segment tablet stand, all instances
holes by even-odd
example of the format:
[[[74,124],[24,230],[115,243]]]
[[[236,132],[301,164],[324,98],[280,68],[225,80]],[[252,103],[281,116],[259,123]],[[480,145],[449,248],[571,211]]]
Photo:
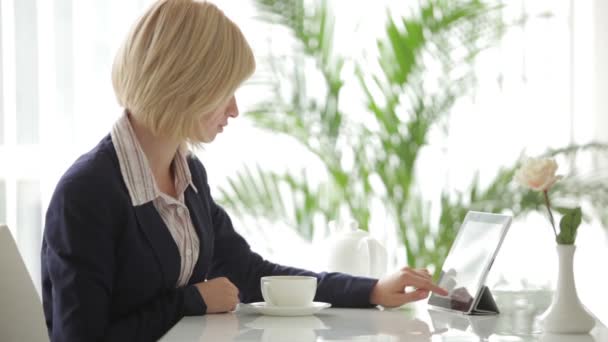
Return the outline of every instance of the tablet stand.
[[[499,314],[500,312],[494,299],[488,287],[487,286],[483,286],[478,299],[475,305],[469,314],[474,315],[484,315]]]

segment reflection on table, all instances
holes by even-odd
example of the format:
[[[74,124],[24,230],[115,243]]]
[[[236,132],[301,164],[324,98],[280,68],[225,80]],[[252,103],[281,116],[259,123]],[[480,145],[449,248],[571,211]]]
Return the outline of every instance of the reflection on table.
[[[522,312],[504,312],[497,316],[467,316],[439,311],[427,310],[425,305],[418,305],[417,309],[393,310],[365,309],[327,309],[313,316],[293,317],[276,317],[259,315],[243,305],[234,313],[183,318],[161,341],[293,341],[298,342],[321,341],[411,341],[415,342],[428,341],[518,341],[595,342],[608,341],[608,329],[599,323],[590,335],[542,335],[539,327],[536,313]]]
[[[596,342],[605,341],[608,336],[608,329],[598,322],[596,327],[591,334],[578,334],[569,335],[543,334],[539,326],[538,317],[523,316],[518,319],[514,320],[507,314],[488,316],[468,316],[433,310],[428,310],[434,329],[438,330],[441,329],[448,331],[444,336],[460,341],[457,337],[462,337],[466,336],[471,337],[475,335],[479,341],[523,341],[566,342]],[[442,341],[451,341],[449,338]]]

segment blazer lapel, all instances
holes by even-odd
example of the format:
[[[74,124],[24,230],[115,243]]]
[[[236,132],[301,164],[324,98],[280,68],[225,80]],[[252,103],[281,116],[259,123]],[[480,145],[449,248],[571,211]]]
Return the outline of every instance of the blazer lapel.
[[[190,284],[200,282],[205,280],[208,271],[213,257],[213,243],[214,235],[208,209],[206,205],[194,191],[192,187],[188,187],[185,192],[185,201],[190,213],[191,219],[199,239],[199,257],[196,264],[189,282]]]
[[[156,258],[161,267],[164,286],[170,288],[175,288],[179,274],[181,261],[178,249],[176,244],[160,215],[155,208],[151,201],[143,205],[135,207],[136,216],[141,230],[148,240],[156,256]]]

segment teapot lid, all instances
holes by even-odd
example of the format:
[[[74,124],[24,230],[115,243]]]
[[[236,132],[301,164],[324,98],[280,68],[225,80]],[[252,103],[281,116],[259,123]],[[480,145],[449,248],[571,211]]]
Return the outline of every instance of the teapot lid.
[[[359,229],[359,225],[357,221],[352,219],[346,220],[333,220],[328,223],[330,233],[356,233],[360,232],[365,233]]]

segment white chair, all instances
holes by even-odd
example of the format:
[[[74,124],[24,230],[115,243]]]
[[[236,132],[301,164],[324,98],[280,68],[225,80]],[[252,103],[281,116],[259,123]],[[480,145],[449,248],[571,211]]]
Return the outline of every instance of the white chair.
[[[43,341],[49,341],[48,333],[46,327],[42,304],[8,227],[0,224],[0,341],[7,342],[30,341],[34,342]]]

